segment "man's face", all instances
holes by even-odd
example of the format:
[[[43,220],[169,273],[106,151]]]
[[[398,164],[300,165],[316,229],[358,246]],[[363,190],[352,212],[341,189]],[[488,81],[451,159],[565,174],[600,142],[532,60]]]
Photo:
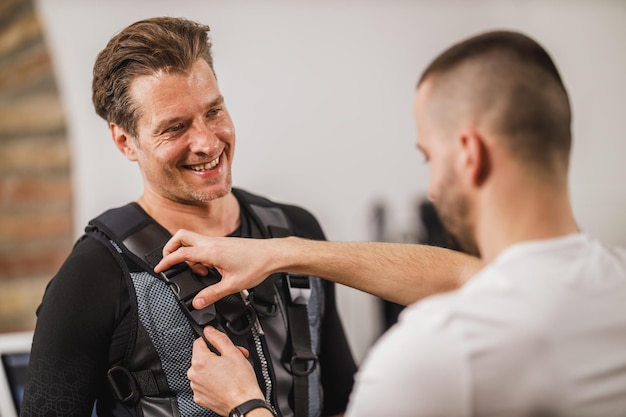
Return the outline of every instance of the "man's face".
[[[204,60],[198,60],[186,74],[161,72],[148,76],[140,76],[132,82],[130,92],[133,102],[139,107],[139,117],[137,123],[137,137],[128,139],[126,155],[129,159],[137,161],[144,179],[145,191],[178,203],[197,205],[225,196],[231,189],[231,170],[235,141],[234,128],[213,72]]]
[[[470,200],[465,192],[461,178],[459,149],[454,132],[454,128],[442,125],[442,119],[436,114],[439,109],[431,107],[432,95],[432,83],[427,80],[420,85],[415,98],[414,108],[417,127],[417,146],[430,166],[431,177],[429,186],[428,197],[434,204],[441,221],[448,232],[453,235],[465,252],[475,255],[479,254],[474,235],[471,220],[471,209]]]

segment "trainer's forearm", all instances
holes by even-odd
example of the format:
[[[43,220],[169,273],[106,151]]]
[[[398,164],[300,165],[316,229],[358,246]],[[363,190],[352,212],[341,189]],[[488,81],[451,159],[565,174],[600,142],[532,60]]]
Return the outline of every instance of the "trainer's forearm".
[[[284,271],[314,275],[367,292],[387,300],[406,305],[432,294],[453,290],[460,287],[481,268],[481,261],[477,258],[452,250],[423,245],[374,242],[322,242],[290,237],[283,239],[273,248],[276,252],[272,258],[272,269],[277,272]]]

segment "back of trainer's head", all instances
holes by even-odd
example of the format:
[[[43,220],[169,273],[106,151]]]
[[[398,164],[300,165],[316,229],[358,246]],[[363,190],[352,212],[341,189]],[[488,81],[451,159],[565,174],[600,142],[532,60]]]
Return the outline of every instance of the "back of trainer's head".
[[[475,127],[481,127],[497,138],[513,158],[542,171],[567,172],[571,142],[571,114],[569,101],[565,86],[554,63],[548,53],[534,40],[520,33],[508,31],[494,31],[477,35],[452,46],[439,55],[424,71],[418,83],[418,88],[425,83],[430,83],[431,99],[439,104],[434,106],[430,114],[448,125],[442,128],[453,128],[462,122],[470,123]]]

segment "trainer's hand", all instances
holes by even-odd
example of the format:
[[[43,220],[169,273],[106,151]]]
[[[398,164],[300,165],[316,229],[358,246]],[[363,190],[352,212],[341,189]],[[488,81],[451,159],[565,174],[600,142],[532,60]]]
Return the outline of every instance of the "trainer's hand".
[[[200,309],[226,296],[255,286],[262,282],[267,276],[274,272],[269,265],[271,244],[270,239],[216,238],[212,238],[196,233],[181,229],[168,241],[163,250],[163,259],[154,267],[157,273],[164,271],[179,263],[186,262],[196,274],[206,275],[209,268],[216,268],[222,276],[221,281],[204,289],[197,294],[193,302],[194,308]]]
[[[250,399],[265,399],[258,385],[254,370],[240,347],[234,345],[226,335],[212,327],[208,326],[204,330],[205,337],[215,348],[221,356],[212,352],[202,338],[198,338],[194,343],[191,365],[187,373],[194,396],[195,402],[216,412],[221,415],[227,415],[233,408]]]

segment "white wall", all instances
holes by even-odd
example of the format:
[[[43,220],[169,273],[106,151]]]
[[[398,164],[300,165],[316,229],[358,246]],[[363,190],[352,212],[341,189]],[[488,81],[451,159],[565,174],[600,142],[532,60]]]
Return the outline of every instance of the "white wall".
[[[626,189],[621,182],[626,177],[624,124],[626,110],[626,2],[619,0],[502,0],[446,1],[438,0],[300,1],[278,0],[255,1],[73,0],[38,0],[38,4],[52,51],[68,122],[73,156],[76,232],[77,236],[88,220],[105,209],[134,200],[142,191],[138,170],[113,147],[105,123],[96,116],[90,101],[91,70],[95,57],[114,33],[138,19],[160,15],[183,16],[211,25],[216,72],[237,130],[238,144],[233,174],[236,185],[276,199],[301,204],[317,215],[331,240],[364,240],[372,237],[369,227],[371,203],[382,198],[392,207],[396,228],[407,227],[415,199],[426,193],[429,172],[415,149],[411,102],[418,74],[435,55],[450,44],[480,31],[502,28],[521,30],[539,40],[553,55],[569,89],[573,103],[575,140],[571,178],[574,208],[582,228],[608,242],[626,245]],[[378,333],[376,303],[368,297],[342,287],[339,296],[340,309],[358,360]]]

